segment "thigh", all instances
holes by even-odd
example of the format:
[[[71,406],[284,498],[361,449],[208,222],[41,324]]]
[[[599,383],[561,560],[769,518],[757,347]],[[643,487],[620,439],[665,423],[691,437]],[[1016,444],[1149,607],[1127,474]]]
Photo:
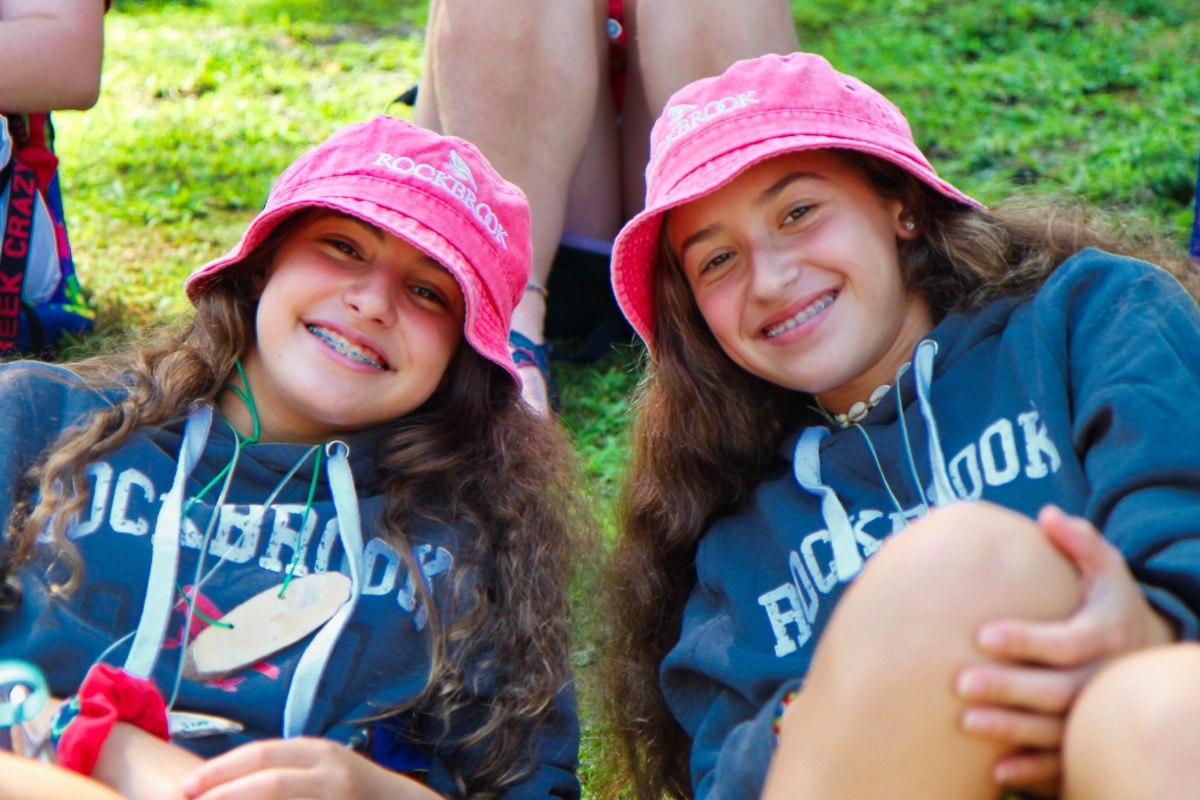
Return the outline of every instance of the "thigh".
[[[651,116],[657,117],[670,95],[691,81],[720,74],[735,61],[771,53],[788,53],[799,49],[790,3],[782,0],[626,0],[626,17],[633,19],[639,68]]]
[[[1064,749],[1065,783],[1064,797],[1068,800],[1170,800],[1194,797],[1200,784],[1200,646],[1191,642],[1146,650],[1116,660],[1092,679],[1078,698],[1069,719]]]
[[[609,84],[608,42],[604,24],[607,16],[607,2],[596,4],[594,11],[597,15],[596,26],[597,36],[596,51],[599,56],[596,72],[598,79],[595,108],[587,141],[571,181],[564,223],[564,232],[595,239],[612,241],[625,219],[622,214],[620,148],[617,114]]]

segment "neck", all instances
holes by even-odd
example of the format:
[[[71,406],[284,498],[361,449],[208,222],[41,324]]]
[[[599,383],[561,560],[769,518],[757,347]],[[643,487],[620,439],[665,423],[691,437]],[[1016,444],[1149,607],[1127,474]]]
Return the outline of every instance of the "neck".
[[[879,387],[890,385],[900,367],[909,360],[916,345],[933,330],[932,317],[925,301],[917,299],[911,303],[898,333],[881,358],[861,375],[836,388],[816,394],[816,398],[824,408],[835,414],[845,414],[857,403],[868,403],[871,396]]]

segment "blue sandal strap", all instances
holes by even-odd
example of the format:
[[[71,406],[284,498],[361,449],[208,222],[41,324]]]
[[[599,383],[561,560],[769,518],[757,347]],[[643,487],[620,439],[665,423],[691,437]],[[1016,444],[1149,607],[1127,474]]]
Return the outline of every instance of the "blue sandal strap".
[[[537,344],[522,334],[516,331],[511,331],[509,337],[509,342],[512,348],[513,361],[517,366],[528,365],[536,366],[546,379],[549,380],[549,369],[550,347],[547,343]]]

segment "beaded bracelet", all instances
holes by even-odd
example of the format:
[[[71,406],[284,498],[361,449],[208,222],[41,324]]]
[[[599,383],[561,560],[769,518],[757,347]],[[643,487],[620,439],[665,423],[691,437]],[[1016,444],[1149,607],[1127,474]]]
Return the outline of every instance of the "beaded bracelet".
[[[800,689],[792,689],[783,696],[776,709],[773,724],[773,739],[775,747],[779,745],[782,726],[782,719],[787,707],[800,693]]]
[[[547,288],[539,284],[530,281],[526,283],[525,291],[532,291],[542,296],[543,300],[548,300],[548,292]]]

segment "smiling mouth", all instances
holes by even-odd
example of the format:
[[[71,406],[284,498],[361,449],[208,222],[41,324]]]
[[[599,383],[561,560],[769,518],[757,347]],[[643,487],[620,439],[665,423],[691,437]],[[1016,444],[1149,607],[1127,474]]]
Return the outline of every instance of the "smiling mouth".
[[[379,355],[354,343],[326,328],[311,324],[307,326],[307,330],[339,354],[351,360],[374,368],[381,371],[386,370],[387,364]]]
[[[773,338],[795,328],[827,308],[832,304],[838,295],[838,291],[831,291],[821,297],[811,305],[789,318],[775,325],[763,329],[764,335],[768,338]]]

